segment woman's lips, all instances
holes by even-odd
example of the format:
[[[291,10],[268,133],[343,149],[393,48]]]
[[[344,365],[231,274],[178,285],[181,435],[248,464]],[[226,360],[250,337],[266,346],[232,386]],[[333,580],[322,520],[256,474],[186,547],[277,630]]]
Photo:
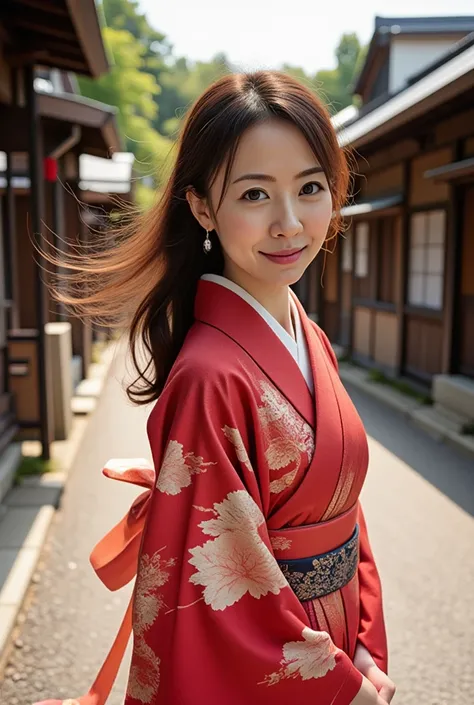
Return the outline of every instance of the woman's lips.
[[[296,249],[283,250],[277,253],[267,253],[261,252],[267,259],[278,264],[288,264],[296,262],[306,248],[306,246],[302,248]]]

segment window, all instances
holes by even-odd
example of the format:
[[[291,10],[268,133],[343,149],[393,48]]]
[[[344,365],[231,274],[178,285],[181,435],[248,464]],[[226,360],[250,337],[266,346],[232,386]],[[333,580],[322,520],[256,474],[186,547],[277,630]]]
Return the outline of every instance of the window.
[[[352,232],[348,231],[343,238],[342,253],[342,273],[352,273],[352,258],[353,254],[352,239]]]
[[[355,259],[355,278],[364,278],[368,277],[369,269],[369,223],[359,223],[356,227]]]
[[[444,270],[445,237],[446,215],[444,210],[413,214],[411,221],[409,264],[408,301],[411,305],[441,310],[443,306]]]

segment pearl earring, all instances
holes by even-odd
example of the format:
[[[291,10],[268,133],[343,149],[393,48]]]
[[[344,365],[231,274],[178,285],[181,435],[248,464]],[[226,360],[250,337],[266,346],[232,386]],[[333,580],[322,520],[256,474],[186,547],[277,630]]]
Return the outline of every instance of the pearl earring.
[[[203,244],[203,249],[206,254],[208,254],[212,248],[212,244],[211,240],[209,236],[209,231],[206,230],[206,237]]]

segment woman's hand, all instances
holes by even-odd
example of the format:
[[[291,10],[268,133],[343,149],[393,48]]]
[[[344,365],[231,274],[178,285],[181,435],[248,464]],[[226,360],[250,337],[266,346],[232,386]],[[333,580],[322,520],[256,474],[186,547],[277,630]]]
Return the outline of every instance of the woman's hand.
[[[362,674],[376,689],[381,699],[386,703],[390,703],[396,691],[396,687],[389,677],[378,667],[369,652],[363,645],[359,643],[356,648],[353,664]]]
[[[386,705],[386,701],[383,700],[378,693],[376,688],[364,675],[361,687],[354,699],[351,701],[351,705]]]

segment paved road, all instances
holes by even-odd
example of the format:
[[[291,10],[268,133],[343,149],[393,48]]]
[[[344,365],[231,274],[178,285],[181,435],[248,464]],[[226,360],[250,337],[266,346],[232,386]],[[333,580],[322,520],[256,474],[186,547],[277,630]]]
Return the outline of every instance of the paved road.
[[[372,540],[383,581],[391,652],[391,675],[400,687],[395,701],[402,705],[471,705],[474,701],[474,565],[472,550],[474,543],[474,463],[453,450],[434,442],[394,413],[356,391],[350,390],[365,422],[371,444],[371,471],[362,495]],[[128,600],[129,589],[115,596],[107,593],[88,566],[89,549],[126,510],[137,491],[101,477],[99,470],[109,456],[149,456],[145,433],[146,409],[133,408],[126,400],[119,383],[123,376],[122,363],[117,359],[82,446],[48,542],[19,635],[18,647],[13,650],[0,691],[0,705],[27,705],[46,696],[68,698],[86,691],[110,644]],[[108,705],[122,705],[126,679],[126,663]]]

